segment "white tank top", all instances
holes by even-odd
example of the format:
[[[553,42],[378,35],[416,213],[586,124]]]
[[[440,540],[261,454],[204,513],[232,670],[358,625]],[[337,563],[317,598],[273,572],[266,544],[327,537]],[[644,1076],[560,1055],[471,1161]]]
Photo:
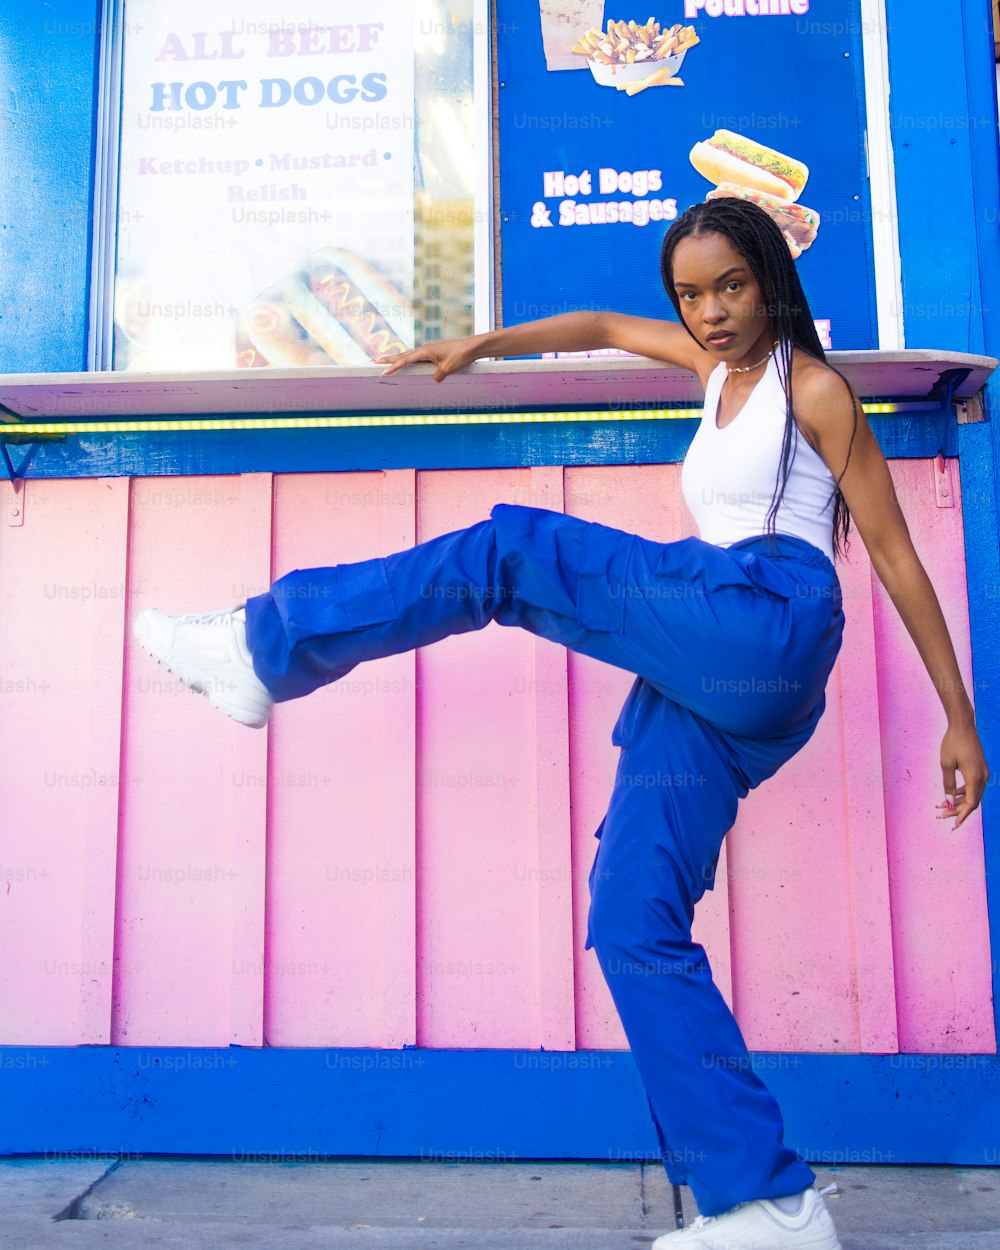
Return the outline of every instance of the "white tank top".
[[[703,540],[722,548],[742,539],[766,533],[766,520],[778,482],[786,411],[786,399],[775,354],[738,415],[721,430],[715,426],[720,395],[728,372],[724,360],[708,378],[702,418],[684,460],[681,474],[682,492]],[[817,547],[833,562],[832,540],[835,481],[826,464],[793,424],[788,481],[773,521],[776,532],[797,536]]]

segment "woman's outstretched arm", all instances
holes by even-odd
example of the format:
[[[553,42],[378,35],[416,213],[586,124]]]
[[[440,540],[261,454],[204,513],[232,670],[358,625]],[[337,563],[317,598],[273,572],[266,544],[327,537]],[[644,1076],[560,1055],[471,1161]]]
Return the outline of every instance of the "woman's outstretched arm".
[[[698,372],[706,362],[713,366],[717,362],[679,323],[610,312],[592,311],[575,311],[462,338],[431,342],[394,355],[381,355],[373,358],[376,363],[387,363],[383,377],[411,363],[430,362],[437,366],[434,376],[437,382],[481,358],[500,358],[556,351],[579,351],[613,348],[663,361]]]
[[[802,380],[793,379],[794,414],[836,479],[844,471],[839,485],[872,563],[917,648],[947,715],[947,728],[939,755],[945,794],[954,798],[954,809],[945,808],[941,817],[956,817],[956,829],[979,806],[990,775],[976,728],[973,704],[967,692],[937,595],[916,553],[903,515],[899,507],[887,463],[857,400],[857,429],[848,463],[848,449],[854,424],[854,395],[834,371],[820,367],[803,371]],[[962,774],[962,785],[956,784],[956,769]]]

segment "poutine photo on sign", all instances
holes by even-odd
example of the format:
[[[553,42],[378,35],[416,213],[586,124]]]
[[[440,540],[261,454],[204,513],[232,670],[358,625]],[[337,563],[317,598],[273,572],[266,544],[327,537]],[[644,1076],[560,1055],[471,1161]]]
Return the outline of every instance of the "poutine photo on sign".
[[[675,76],[688,50],[700,41],[692,26],[683,27],[678,23],[668,29],[661,30],[659,21],[651,17],[640,27],[634,19],[627,22],[608,20],[606,31],[596,27],[588,30],[573,47],[574,54],[585,56],[595,80],[600,84],[613,86],[631,95],[651,85],[683,85],[683,81]]]

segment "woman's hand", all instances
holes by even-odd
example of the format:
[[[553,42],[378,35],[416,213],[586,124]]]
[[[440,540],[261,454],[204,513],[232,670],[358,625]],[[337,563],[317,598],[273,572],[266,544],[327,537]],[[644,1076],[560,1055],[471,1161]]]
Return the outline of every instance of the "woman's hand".
[[[375,363],[390,363],[380,376],[386,376],[410,364],[423,361],[431,362],[437,366],[434,376],[435,382],[440,382],[449,374],[465,368],[479,357],[476,348],[477,335],[464,338],[432,342],[392,355],[382,355],[372,358]]]
[[[943,739],[940,758],[946,795],[952,795],[954,800],[947,798],[939,806],[942,810],[939,819],[956,817],[955,829],[979,806],[990,775],[974,723],[970,722],[957,725],[950,725]],[[962,773],[963,783],[960,787],[956,786],[956,769]]]

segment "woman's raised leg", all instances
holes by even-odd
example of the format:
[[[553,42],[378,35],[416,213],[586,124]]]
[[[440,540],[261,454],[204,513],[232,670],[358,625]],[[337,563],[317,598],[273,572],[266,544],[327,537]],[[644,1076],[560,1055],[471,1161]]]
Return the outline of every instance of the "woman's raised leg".
[[[816,663],[817,632],[805,619],[810,606],[803,601],[793,613],[788,597],[755,588],[739,559],[696,538],[665,545],[595,522],[541,508],[498,503],[488,519],[426,541],[404,551],[359,562],[290,572],[246,604],[246,630],[255,672],[277,702],[300,697],[343,676],[359,663],[427,645],[448,635],[482,628],[490,622],[519,627],[643,677],[661,691],[734,735],[779,733],[819,703],[826,675]]]

